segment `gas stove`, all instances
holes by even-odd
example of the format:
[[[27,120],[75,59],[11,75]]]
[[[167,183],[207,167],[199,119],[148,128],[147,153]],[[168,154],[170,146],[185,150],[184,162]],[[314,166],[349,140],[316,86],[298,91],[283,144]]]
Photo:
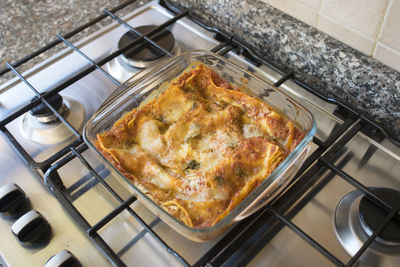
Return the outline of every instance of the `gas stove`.
[[[57,266],[66,261],[77,266],[107,265],[196,266],[208,265],[291,266],[351,265],[396,266],[400,265],[400,177],[400,146],[377,125],[352,108],[334,99],[324,97],[291,72],[283,71],[278,65],[264,59],[245,43],[223,31],[208,26],[187,10],[182,10],[167,1],[153,1],[120,18],[115,14],[118,8],[108,11],[81,29],[89,27],[105,17],[111,17],[115,22],[73,44],[67,39],[74,34],[58,35],[59,43],[65,43],[66,49],[25,73],[19,73],[15,66],[25,63],[10,64],[1,73],[13,71],[16,77],[0,86],[0,126],[2,133],[0,140],[0,204],[1,264],[8,266],[44,265]],[[119,183],[88,149],[81,136],[83,125],[101,104],[106,97],[117,90],[123,90],[129,82],[140,76],[143,69],[167,58],[191,49],[211,50],[225,57],[272,84],[308,108],[314,114],[318,129],[312,145],[312,151],[293,182],[280,197],[250,217],[238,223],[224,235],[215,240],[203,243],[197,243],[186,239],[170,228],[132,196],[132,192]]]

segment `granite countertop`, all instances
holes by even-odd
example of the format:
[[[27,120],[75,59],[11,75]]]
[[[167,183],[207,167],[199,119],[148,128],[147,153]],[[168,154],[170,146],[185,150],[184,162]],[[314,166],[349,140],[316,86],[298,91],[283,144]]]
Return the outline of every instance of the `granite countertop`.
[[[126,0],[71,0],[67,1],[47,0],[23,0],[19,1],[9,0],[2,0],[0,3],[0,69],[6,68],[5,61],[12,63],[30,54],[54,40],[57,39],[56,33],[64,34],[69,32],[97,17],[102,14],[104,8],[111,9],[128,1]],[[23,71],[31,68],[45,59],[66,48],[62,43],[22,65],[18,70]],[[78,40],[84,36],[96,31],[103,25],[109,24],[112,20],[109,18],[98,23],[70,39],[70,41]],[[138,1],[125,7],[115,14],[122,16],[130,12],[150,0],[144,1]],[[9,73],[0,77],[0,84],[10,79],[14,75]]]
[[[205,22],[232,34],[237,38],[248,43],[266,58],[271,60],[286,69],[290,69],[324,95],[338,99],[350,105],[380,123],[392,138],[399,140],[400,132],[400,73],[381,63],[345,45],[339,41],[301,22],[262,2],[255,0],[221,0],[217,2],[212,0],[171,0],[201,16]],[[55,33],[67,33],[102,13],[104,7],[110,8],[126,1],[120,0],[97,0],[87,1],[81,0],[59,1],[52,0],[42,1],[27,0],[21,1],[4,0],[0,2],[0,63],[2,69],[6,61],[13,62],[43,46],[56,38]],[[55,52],[66,47],[62,44],[23,66],[26,70]],[[139,1],[117,13],[122,16],[147,1]],[[94,32],[100,25],[89,29]]]

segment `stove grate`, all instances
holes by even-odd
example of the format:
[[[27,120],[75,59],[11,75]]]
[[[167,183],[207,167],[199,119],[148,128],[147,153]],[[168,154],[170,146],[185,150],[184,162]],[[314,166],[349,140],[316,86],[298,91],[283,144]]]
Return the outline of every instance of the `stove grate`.
[[[69,38],[107,17],[111,18],[131,31],[135,31],[131,26],[114,14],[135,1],[129,1],[109,11],[105,9],[103,14],[93,20],[71,32],[64,35],[57,34],[58,39],[31,54],[0,70],[0,76],[11,71],[36,94],[39,98],[20,108],[0,121],[0,129],[27,165],[36,171],[41,171],[44,175],[44,182],[64,208],[111,263],[117,266],[126,266],[121,258],[98,233],[104,226],[123,211],[127,211],[145,229],[138,235],[139,239],[147,232],[157,241],[183,265],[190,266],[189,262],[170,246],[152,229],[160,220],[158,219],[148,224],[134,211],[129,206],[136,201],[134,195],[124,200],[87,161],[82,154],[88,148],[79,132],[70,125],[47,101],[50,96],[54,95],[95,70],[99,70],[116,85],[122,86],[117,80],[102,69],[103,65],[139,43],[147,43],[168,56],[173,55],[151,40],[151,36],[171,25],[183,17],[187,17],[209,31],[214,32],[216,39],[222,42],[210,50],[224,56],[227,52],[235,52],[258,65],[266,65],[284,76],[274,84],[277,88],[289,79],[325,101],[337,105],[337,114],[342,114],[343,123],[336,127],[327,139],[323,141],[315,137],[314,142],[318,147],[307,159],[295,178],[295,182],[287,189],[285,194],[269,205],[239,223],[199,259],[193,266],[218,266],[227,261],[243,242],[248,239],[259,229],[267,228],[267,236],[271,238],[284,227],[289,228],[335,265],[340,266],[353,266],[375,239],[383,230],[391,219],[399,220],[400,206],[393,207],[380,198],[365,186],[332,163],[332,158],[358,133],[371,128],[377,133],[391,140],[379,125],[360,112],[339,101],[325,96],[306,84],[292,71],[284,71],[282,67],[265,59],[250,48],[250,46],[225,32],[208,26],[192,13],[187,10],[183,10],[165,0],[160,3],[176,15],[171,19],[144,35],[135,32],[139,37],[127,46],[112,53],[100,61],[95,62],[67,40]],[[361,191],[371,197],[377,205],[389,213],[381,225],[347,263],[343,263],[323,246],[292,222],[291,219],[307,200],[317,193],[325,183],[308,193],[307,189],[321,181],[312,177],[323,168],[330,170]],[[49,107],[60,120],[73,132],[77,139],[72,142],[42,162],[36,162],[7,129],[6,125],[31,109],[42,103]],[[88,61],[90,65],[61,84],[41,95],[15,68],[62,42]],[[113,210],[93,225],[90,225],[83,215],[75,208],[70,192],[66,189],[58,170],[74,159],[78,159],[83,167],[87,169],[97,182],[103,185],[120,204]],[[305,200],[295,205],[291,204],[301,196],[307,194]],[[244,256],[243,263],[250,260],[255,251]],[[397,146],[398,142],[392,140]]]

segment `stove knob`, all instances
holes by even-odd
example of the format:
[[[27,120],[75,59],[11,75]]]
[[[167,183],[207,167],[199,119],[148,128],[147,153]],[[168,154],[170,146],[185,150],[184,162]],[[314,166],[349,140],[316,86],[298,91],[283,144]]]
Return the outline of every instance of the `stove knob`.
[[[29,246],[34,246],[47,244],[47,242],[49,239],[51,231],[50,226],[45,218],[38,212],[33,209],[22,216],[12,225],[11,230],[15,237],[20,241],[22,245]]]
[[[12,184],[8,184],[0,188],[0,213],[1,213],[8,216],[13,215],[14,215],[20,212],[22,207],[26,200],[26,195],[24,191],[17,185],[13,183]]]
[[[45,267],[78,267],[82,266],[78,259],[70,252],[67,250],[63,250],[58,253],[54,255],[48,260],[44,266]]]

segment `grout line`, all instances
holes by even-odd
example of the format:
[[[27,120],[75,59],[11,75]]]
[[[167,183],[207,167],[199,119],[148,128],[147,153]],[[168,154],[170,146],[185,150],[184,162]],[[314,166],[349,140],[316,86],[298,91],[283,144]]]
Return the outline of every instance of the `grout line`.
[[[319,13],[320,7],[316,8],[310,5],[298,0],[290,0],[288,1],[291,7],[292,6],[297,5],[297,7],[304,8],[302,9],[306,8],[310,10],[314,13],[316,14],[316,18],[315,22],[310,23],[302,18],[302,16],[297,16],[301,13],[297,12],[289,13],[287,8],[282,9],[272,4],[272,0],[268,0],[268,2],[272,7],[276,8],[282,12],[312,27],[317,28],[318,21],[319,17]],[[266,1],[267,1],[267,0],[263,0]]]
[[[324,0],[321,0],[318,10],[317,15],[316,26],[314,27],[318,29],[318,26],[321,12],[322,6]]]
[[[327,31],[324,29],[318,28],[318,30],[328,35],[346,45],[356,50],[369,57],[371,57],[372,53],[373,50],[372,50],[374,42],[374,38],[361,32],[357,29],[354,28],[350,26],[345,25],[338,21],[335,21],[335,18],[322,14],[321,13],[321,17],[322,17],[331,24],[342,33],[343,31],[347,31],[347,32],[352,34],[352,35],[356,34],[357,35],[363,39],[363,41],[367,41],[373,45],[368,45],[368,51],[363,51],[357,41],[354,45],[348,42],[340,36],[337,36],[331,32]]]
[[[382,46],[384,48],[397,55],[400,55],[400,51],[396,50],[396,49],[391,47],[391,46],[381,43],[380,42],[380,46]]]
[[[383,28],[386,24],[387,19],[390,8],[391,8],[394,1],[395,0],[390,0],[387,5],[385,11],[384,15],[381,21],[380,20],[378,31],[375,38],[374,43],[374,44],[371,57],[375,58],[376,49],[378,44],[378,41],[382,32]]]
[[[356,28],[352,26],[349,26],[342,22],[334,19],[336,18],[334,17],[329,15],[323,14],[321,15],[323,16],[332,23],[348,30],[350,30],[360,35],[364,38],[366,39],[370,39],[375,40],[373,37],[366,34],[362,32]],[[323,32],[327,34],[328,34],[327,32],[320,30]]]

